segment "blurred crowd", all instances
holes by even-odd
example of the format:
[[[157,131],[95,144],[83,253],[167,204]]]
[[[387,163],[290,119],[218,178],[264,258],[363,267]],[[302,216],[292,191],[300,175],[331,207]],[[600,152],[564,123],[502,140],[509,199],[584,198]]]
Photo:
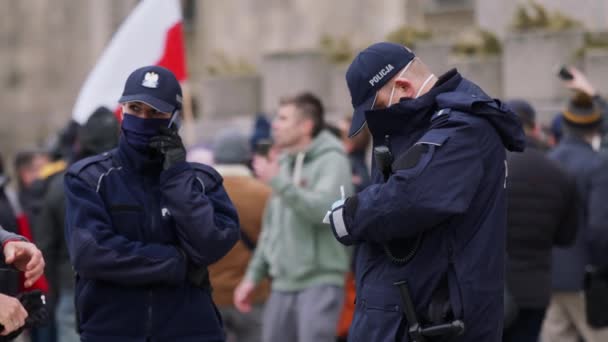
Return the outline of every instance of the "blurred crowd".
[[[272,118],[262,113],[256,116],[248,133],[230,127],[218,132],[212,144],[200,144],[189,147],[187,160],[210,164],[222,175],[225,188],[239,215],[241,227],[241,239],[227,255],[209,269],[215,302],[222,316],[229,341],[290,340],[290,331],[296,331],[307,340],[346,339],[354,308],[355,286],[353,279],[352,255],[357,252],[339,244],[321,221],[325,212],[335,198],[358,192],[370,184],[371,138],[368,131],[348,139],[351,118],[346,116],[332,123],[326,121],[322,102],[310,92],[283,99]],[[608,330],[596,328],[606,323],[594,318],[608,316],[608,307],[594,299],[589,290],[605,270],[588,266],[607,264],[601,257],[608,235],[606,224],[608,193],[602,186],[603,178],[608,177],[608,139],[601,139],[608,131],[608,104],[579,70],[569,67],[572,78],[562,82],[572,91],[563,110],[544,125],[539,122],[534,107],[525,99],[512,99],[506,102],[521,119],[528,139],[525,153],[508,154],[508,194],[507,281],[505,293],[505,341],[608,341]],[[11,165],[0,163],[0,226],[34,241],[46,259],[46,274],[32,286],[46,293],[51,316],[48,324],[31,330],[21,338],[37,342],[78,341],[74,304],[74,277],[64,238],[65,204],[63,176],[67,167],[76,161],[114,148],[120,139],[120,122],[109,108],[98,108],[83,126],[70,121],[49,147],[19,151]],[[15,294],[24,290],[19,274],[2,272],[0,276],[0,293]],[[15,177],[13,182],[8,176],[11,166]]]

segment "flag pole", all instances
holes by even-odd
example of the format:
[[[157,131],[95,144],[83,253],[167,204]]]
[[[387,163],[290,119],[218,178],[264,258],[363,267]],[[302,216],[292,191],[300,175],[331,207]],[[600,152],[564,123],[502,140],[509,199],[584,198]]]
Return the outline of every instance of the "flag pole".
[[[187,79],[182,82],[183,108],[183,134],[184,142],[186,146],[192,146],[195,142],[195,125],[193,111],[192,96],[190,83]]]

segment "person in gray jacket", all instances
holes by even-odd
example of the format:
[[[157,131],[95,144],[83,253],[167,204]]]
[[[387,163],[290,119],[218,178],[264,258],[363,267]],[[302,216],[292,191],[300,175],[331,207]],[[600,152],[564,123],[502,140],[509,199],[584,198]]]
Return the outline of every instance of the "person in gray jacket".
[[[25,286],[29,288],[43,273],[45,263],[41,253],[35,245],[27,241],[24,237],[9,232],[0,227],[0,242],[4,255],[4,259],[0,259],[0,270],[6,269],[12,266],[21,271],[25,272]],[[5,328],[0,331],[0,336],[5,336],[17,330],[23,326],[28,315],[26,311],[21,304],[16,298],[2,294],[0,294],[0,324]]]

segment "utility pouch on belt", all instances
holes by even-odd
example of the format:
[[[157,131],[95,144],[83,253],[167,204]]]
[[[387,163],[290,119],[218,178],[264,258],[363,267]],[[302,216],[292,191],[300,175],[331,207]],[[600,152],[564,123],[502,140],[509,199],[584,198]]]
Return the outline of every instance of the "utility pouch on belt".
[[[587,321],[593,328],[603,328],[608,327],[608,313],[605,311],[608,306],[608,268],[598,268],[591,266],[586,267],[584,296],[585,298],[585,306]]]
[[[408,323],[408,330],[407,332],[411,342],[443,341],[442,338],[448,338],[462,334],[465,329],[464,323],[460,320],[455,320],[447,323],[427,325],[423,327],[416,314],[414,305],[412,300],[407,282],[402,281],[393,284],[399,288],[402,301],[402,311]]]

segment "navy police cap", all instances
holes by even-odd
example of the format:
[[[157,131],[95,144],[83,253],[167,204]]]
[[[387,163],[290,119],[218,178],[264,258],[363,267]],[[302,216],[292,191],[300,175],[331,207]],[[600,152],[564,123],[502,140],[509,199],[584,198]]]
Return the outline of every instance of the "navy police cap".
[[[377,91],[381,88],[411,61],[415,58],[414,53],[406,47],[401,45],[387,42],[381,42],[372,45],[359,53],[355,58],[349,67],[346,73],[346,80],[349,90],[354,111],[351,127],[349,133],[351,137],[357,134],[365,126],[365,111],[372,109],[373,104]]]
[[[182,92],[180,84],[173,73],[168,69],[158,66],[146,66],[137,69],[130,74],[126,81],[122,95],[118,103],[122,103],[136,101],[143,102],[161,112],[168,113],[172,113],[182,107]]]

